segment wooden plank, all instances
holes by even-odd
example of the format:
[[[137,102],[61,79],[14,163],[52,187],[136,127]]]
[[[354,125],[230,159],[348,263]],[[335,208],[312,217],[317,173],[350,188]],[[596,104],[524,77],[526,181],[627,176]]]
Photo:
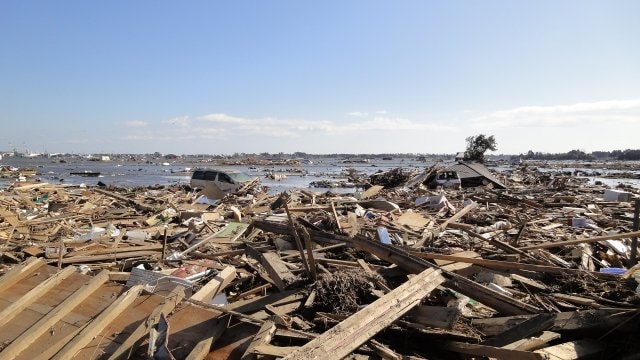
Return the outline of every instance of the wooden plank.
[[[324,359],[328,353],[335,359],[342,359],[348,355],[380,331],[388,326],[415,306],[436,287],[445,281],[439,270],[428,269],[413,277],[403,284],[316,338],[284,358],[288,360]]]
[[[367,274],[371,276],[371,278],[381,290],[385,293],[389,293],[391,290],[379,277],[377,273],[372,269],[366,261],[362,259],[358,259],[357,262]]]
[[[555,314],[554,325],[549,329],[552,331],[567,331],[593,329],[608,329],[619,324],[630,316],[634,311],[606,310],[582,310],[578,311],[564,312]],[[480,319],[473,319],[471,323],[474,328],[488,336],[494,336],[532,317],[534,315],[519,315],[514,316]]]
[[[161,252],[159,251],[136,251],[119,253],[98,255],[80,256],[71,257],[62,259],[61,263],[64,264],[83,263],[87,262],[104,261],[116,261],[118,260],[136,257],[155,257],[160,258]]]
[[[213,297],[220,293],[235,279],[236,273],[236,267],[228,266],[204,286],[195,294],[190,298],[193,300],[209,303]],[[209,352],[214,341],[223,333],[227,326],[228,322],[219,321],[216,326],[210,327],[208,333],[204,334],[189,354],[187,358],[189,360],[203,359]]]
[[[214,277],[197,292],[191,297],[194,300],[200,301],[208,303],[212,299],[218,294],[222,292],[236,277],[236,268],[232,266],[228,266]]]
[[[315,260],[313,253],[313,247],[310,236],[308,232],[305,227],[302,227],[302,233],[307,253],[307,257],[311,278],[312,281],[315,281],[317,278],[317,268]]]
[[[271,278],[275,282],[277,287],[281,291],[285,290],[286,286],[290,283],[295,281],[296,277],[279,257],[276,253],[271,252],[261,253],[261,263],[265,268]]]
[[[162,250],[162,244],[152,244],[154,245],[136,246],[127,246],[112,248],[104,248],[92,250],[74,251],[69,253],[64,256],[66,258],[70,258],[80,256],[87,256],[100,255],[121,253],[125,252],[140,251],[151,251],[155,250],[160,251]]]
[[[33,303],[50,290],[76,271],[76,267],[68,267],[53,275],[21,297],[21,298],[14,302],[0,313],[0,327],[4,326],[16,316],[20,314],[20,312]]]
[[[520,350],[525,351],[533,351],[545,347],[548,342],[559,339],[561,335],[557,333],[549,331],[544,331],[541,335],[537,337],[531,337],[526,339],[522,339],[502,347],[508,349]]]
[[[310,270],[309,266],[305,257],[303,246],[299,236],[296,230],[294,220],[289,210],[287,202],[288,202],[288,199],[284,199],[284,208],[286,212],[288,218],[288,222],[290,229],[291,234],[293,237],[301,259],[301,261],[308,274]]]
[[[109,281],[125,282],[129,280],[131,273],[129,272],[117,272],[111,271],[109,274]]]
[[[518,300],[510,296],[505,295],[457,274],[444,271],[444,275],[447,279],[445,286],[472,298],[506,315],[538,313],[542,310],[536,307]],[[332,235],[333,241],[343,241],[349,243],[357,249],[368,251],[384,260],[395,264],[399,267],[408,272],[415,273],[419,273],[427,268],[434,268],[436,265],[411,255],[404,251],[395,247],[374,242],[360,235],[353,238],[349,238],[342,236]],[[325,233],[322,233],[323,236],[329,236]],[[315,232],[310,231],[310,234],[315,234]]]
[[[408,320],[425,326],[448,329],[453,329],[456,322],[460,314],[459,308],[454,308],[438,306],[433,306],[419,305],[407,313]]]
[[[474,210],[478,207],[478,203],[474,202],[466,206],[455,214],[440,225],[441,229],[444,230],[453,222],[456,222],[468,213]]]
[[[496,239],[490,238],[485,237],[470,230],[463,230],[468,234],[477,239],[485,241],[491,244],[498,249],[502,250],[507,253],[513,254],[517,254],[524,257],[534,260],[538,260],[536,258],[519,248],[514,247],[506,243]]]
[[[32,257],[27,260],[19,265],[15,266],[1,277],[0,278],[0,292],[2,292],[14,285],[16,283],[23,279],[33,272],[38,268],[45,264],[42,260],[38,258]]]
[[[634,231],[626,233],[585,238],[555,242],[546,242],[541,244],[522,247],[518,248],[521,250],[527,250],[547,248],[560,247],[584,243],[589,243],[607,240],[611,240],[626,239],[634,237],[640,236],[640,231]]]
[[[291,290],[287,291],[249,299],[236,301],[229,304],[226,308],[230,310],[235,310],[246,314],[253,313],[262,309],[267,305],[280,306],[286,304],[297,302],[304,301],[306,297],[300,290]]]
[[[595,300],[590,298],[586,298],[578,296],[559,293],[552,294],[553,297],[569,303],[592,307],[595,308],[600,308],[605,306],[600,304]]]
[[[81,287],[72,294],[63,302],[53,309],[5,348],[0,353],[0,360],[6,360],[13,359],[53,326],[56,323],[70,312],[101,286],[108,280],[108,271],[104,270],[88,281],[89,283]]]
[[[478,270],[478,269],[473,266],[473,264],[467,262],[457,261],[442,260],[436,259],[435,263],[439,266],[444,270],[453,272],[458,273],[464,276],[468,276],[472,274]],[[473,258],[482,258],[479,254],[473,251],[464,251],[462,252],[456,253],[456,257]]]
[[[268,345],[271,341],[275,333],[276,329],[275,323],[271,320],[266,320],[262,325],[256,334],[247,348],[241,359],[242,360],[250,360],[255,359],[257,353],[256,348],[262,345]]]
[[[575,360],[597,355],[605,350],[605,346],[594,340],[588,339],[590,340],[579,340],[560,344],[534,351],[536,353],[545,356],[550,360]]]
[[[219,339],[227,328],[230,321],[231,317],[230,315],[225,315],[220,317],[219,316],[217,323],[213,326],[208,327],[205,332],[201,333],[203,337],[193,348],[185,360],[202,360],[208,355],[213,344],[217,339]]]
[[[501,347],[507,345],[523,338],[528,337],[546,330],[552,326],[554,322],[554,314],[538,314],[511,328],[483,342],[482,345]]]
[[[158,322],[161,314],[167,315],[171,313],[179,302],[185,297],[185,289],[181,286],[176,286],[166,298],[163,303],[156,307],[147,320],[140,324],[129,336],[110,356],[108,360],[113,360],[125,358],[129,358],[132,351],[134,351],[139,345],[142,340],[149,332],[152,326]]]
[[[603,274],[595,272],[586,272],[582,270],[564,268],[544,265],[536,265],[516,262],[512,262],[493,260],[478,258],[465,257],[454,255],[448,255],[433,253],[410,252],[411,255],[424,259],[435,260],[443,260],[473,264],[492,269],[507,270],[525,270],[529,271],[559,274],[583,274],[587,273],[596,276],[605,276],[610,277],[609,274]]]
[[[57,360],[64,360],[71,359],[96,336],[102,332],[107,325],[116,318],[130,305],[134,302],[145,285],[136,285],[131,288],[118,297],[113,303],[92,321],[77,335],[58,352],[52,359]]]
[[[459,342],[450,342],[444,347],[448,350],[460,353],[477,356],[490,357],[497,359],[514,360],[514,359],[523,360],[544,360],[548,359],[544,355],[531,352],[501,348],[484,345]]]
[[[280,358],[284,357],[288,355],[299,348],[294,346],[276,346],[269,344],[259,344],[254,349],[254,353],[262,355],[272,356],[273,357]]]

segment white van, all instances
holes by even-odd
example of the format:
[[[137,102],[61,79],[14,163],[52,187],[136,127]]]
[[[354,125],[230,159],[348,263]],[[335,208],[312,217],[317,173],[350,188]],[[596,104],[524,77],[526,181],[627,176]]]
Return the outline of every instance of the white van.
[[[237,190],[247,183],[255,179],[242,172],[235,170],[202,169],[196,169],[192,175],[190,182],[190,187],[201,189],[207,191],[212,191],[216,193],[228,194]]]
[[[444,188],[450,188],[461,189],[461,180],[459,176],[456,171],[441,171],[437,173],[435,181],[435,185]]]

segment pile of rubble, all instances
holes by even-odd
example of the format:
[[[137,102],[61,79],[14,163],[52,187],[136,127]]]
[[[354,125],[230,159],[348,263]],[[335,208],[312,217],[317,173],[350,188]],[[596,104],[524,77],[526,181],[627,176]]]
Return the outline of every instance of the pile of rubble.
[[[493,184],[463,189],[428,189],[434,167],[419,173],[398,170],[350,180],[366,185],[365,191],[341,195],[300,190],[274,195],[257,184],[213,202],[186,186],[134,188],[92,188],[36,183],[17,183],[0,194],[0,359],[56,358],[253,359],[438,359],[475,358],[520,359],[638,358],[640,346],[635,338],[640,326],[640,268],[637,264],[638,192],[614,190],[602,185],[590,185],[573,176],[539,172],[533,167],[520,167],[501,177],[508,189],[496,189]]]

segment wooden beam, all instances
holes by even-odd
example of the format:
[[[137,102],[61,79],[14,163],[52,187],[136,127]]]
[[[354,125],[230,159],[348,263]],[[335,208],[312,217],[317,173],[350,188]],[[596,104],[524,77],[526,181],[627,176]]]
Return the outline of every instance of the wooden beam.
[[[197,292],[191,297],[194,300],[205,302],[211,301],[216,295],[220,293],[235,279],[236,275],[236,268],[232,266],[228,266],[214,277]]]
[[[193,300],[208,303],[227,286],[235,279],[236,273],[236,269],[232,266],[228,266],[204,286],[195,294],[190,298]],[[220,337],[227,327],[230,317],[226,316],[223,320],[221,317],[215,325],[208,329],[208,333],[203,335],[199,342],[193,348],[187,358],[189,360],[199,360],[204,358],[209,352],[215,340]]]
[[[561,335],[557,333],[549,331],[544,331],[541,335],[537,337],[532,337],[524,339],[519,340],[505,346],[502,348],[509,349],[527,351],[532,351],[537,350],[546,346],[546,344],[561,337]]]
[[[478,203],[474,202],[470,204],[469,204],[455,214],[440,225],[441,230],[445,230],[450,223],[456,222],[468,213],[474,210],[478,207]]]
[[[32,257],[27,260],[21,264],[15,266],[1,277],[0,278],[0,292],[4,291],[26,277],[34,271],[41,266],[45,264],[40,258]]]
[[[542,332],[553,326],[555,316],[552,314],[538,314],[511,328],[483,342],[482,345],[501,347],[507,345],[516,341]]]
[[[228,314],[218,317],[215,325],[208,328],[206,332],[203,334],[203,338],[195,345],[185,360],[200,360],[204,359],[209,353],[213,344],[224,332],[227,328],[231,318],[231,315]]]
[[[106,248],[90,250],[76,251],[71,252],[65,255],[64,258],[71,258],[79,256],[87,256],[100,255],[120,253],[126,252],[139,251],[162,251],[162,244],[152,244],[154,245],[134,246],[127,246],[112,248]]]
[[[185,289],[181,286],[176,286],[164,300],[164,302],[156,307],[147,320],[143,321],[116,350],[113,351],[108,360],[126,359],[130,357],[131,352],[135,350],[139,345],[144,337],[148,334],[152,326],[154,326],[158,321],[161,314],[168,314],[172,312],[176,306],[185,297]]]
[[[289,360],[324,359],[329,353],[333,359],[342,359],[359,347],[380,331],[388,326],[415,306],[435,288],[445,281],[439,270],[428,269],[409,279],[409,280],[392,291],[364,308],[300,348],[283,358]]]
[[[485,345],[457,342],[450,342],[444,347],[448,350],[459,353],[478,356],[495,358],[496,359],[512,360],[516,359],[521,360],[547,360],[547,357],[541,354],[530,352],[494,347]]]
[[[376,284],[384,293],[388,293],[392,290],[380,279],[378,275],[369,265],[366,261],[362,259],[358,259],[357,262],[368,275],[370,275],[373,280]]]
[[[97,336],[128,307],[134,302],[145,286],[141,284],[132,287],[121,295],[92,321],[77,335],[58,352],[52,359],[55,360],[65,360],[74,358],[76,354],[88,344],[91,340]]]
[[[118,253],[98,255],[79,256],[64,258],[61,261],[62,264],[84,263],[88,262],[101,261],[116,261],[118,260],[136,257],[155,257],[159,258],[162,252],[158,251],[152,251],[148,250],[146,251],[135,251]],[[57,260],[53,261],[57,263]]]
[[[537,265],[522,263],[482,259],[484,258],[472,258],[453,255],[448,255],[432,253],[414,252],[410,252],[411,255],[424,259],[435,260],[442,260],[473,264],[492,269],[507,270],[522,270],[558,274],[583,274],[587,273],[596,276],[612,277],[608,274],[604,274],[596,272],[589,272],[584,270],[572,269],[551,266],[543,265]]]
[[[21,312],[66,278],[75,272],[76,268],[74,267],[67,267],[45,280],[2,311],[0,313],[0,328],[9,322]]]
[[[313,253],[313,247],[310,236],[306,228],[302,227],[301,229],[306,249],[307,253],[307,257],[311,278],[312,281],[316,281],[317,277],[317,268]]]
[[[640,231],[635,231],[626,233],[593,237],[589,238],[582,238],[571,240],[562,241],[556,242],[546,242],[541,244],[522,247],[517,248],[523,250],[527,250],[547,248],[560,247],[584,243],[589,243],[607,240],[614,240],[631,238],[640,236]]]
[[[521,248],[517,248],[499,240],[491,238],[487,238],[470,230],[463,230],[468,234],[477,239],[485,241],[491,244],[495,247],[507,253],[513,254],[517,254],[521,256],[529,258],[533,260],[538,260],[531,255],[527,253]]]
[[[554,314],[554,323],[550,330],[560,332],[564,331],[585,330],[608,329],[617,325],[631,316],[635,311],[606,310],[602,309],[599,310],[585,310],[565,312]],[[473,327],[482,333],[488,336],[494,336],[501,333],[518,324],[530,318],[535,315],[519,315],[517,316],[512,316],[493,318],[473,319],[471,323]]]
[[[288,199],[284,199],[284,208],[286,212],[288,218],[291,235],[293,236],[296,245],[298,249],[302,264],[309,275],[310,272],[309,265],[306,260],[302,243],[298,234],[295,228],[294,220],[289,210],[287,203]]]
[[[266,320],[262,325],[254,337],[241,358],[241,360],[250,360],[255,359],[257,353],[256,348],[262,345],[268,345],[271,341],[275,333],[276,329],[275,323],[271,320]]]
[[[568,342],[537,350],[534,352],[552,360],[574,360],[588,358],[592,358],[596,355],[606,350],[606,347],[601,343],[592,339],[586,340],[580,340]]]
[[[451,272],[443,271],[444,275],[447,279],[445,286],[463,294],[488,306],[506,315],[528,314],[539,313],[541,310],[536,307],[500,293],[460,275]],[[422,259],[412,256],[408,253],[394,246],[391,246],[372,241],[359,235],[351,239],[341,236],[335,236],[340,240],[347,242],[357,249],[367,251],[386,261],[393,263],[404,270],[413,273],[419,273],[427,268],[439,268],[434,264]]]
[[[271,277],[280,291],[284,291],[288,284],[295,281],[297,279],[295,275],[291,272],[285,264],[283,260],[281,260],[277,254],[272,252],[261,253],[261,263],[265,268],[270,277]]]
[[[6,360],[13,359],[23,351],[60,320],[64,317],[107,281],[109,276],[107,270],[104,270],[90,280],[89,283],[81,287],[68,297],[65,301],[61,303],[23,333],[9,345],[0,352],[0,360]]]
[[[449,329],[453,329],[458,318],[459,318],[460,312],[458,308],[451,307],[434,306],[421,305],[417,306],[406,314],[408,321],[431,327]]]

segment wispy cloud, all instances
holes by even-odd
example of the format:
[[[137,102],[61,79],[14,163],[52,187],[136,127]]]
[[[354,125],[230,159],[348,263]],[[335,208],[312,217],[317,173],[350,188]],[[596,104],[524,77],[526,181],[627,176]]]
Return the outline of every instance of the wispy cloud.
[[[205,139],[226,138],[244,136],[255,136],[277,138],[296,138],[317,135],[331,135],[358,134],[366,137],[366,132],[437,131],[454,131],[454,127],[438,123],[411,120],[407,118],[389,116],[381,114],[343,121],[297,119],[283,119],[275,117],[268,117],[250,118],[220,113],[212,113],[195,117],[183,116],[160,121],[161,126],[145,129],[143,133],[139,131],[124,136],[125,139],[136,140],[156,140],[170,138],[175,139]]]
[[[130,120],[132,121],[127,121],[125,122],[125,126],[135,128],[147,127],[149,124],[148,122],[139,120]]]
[[[176,117],[162,121],[162,123],[169,124],[181,127],[188,127],[190,124],[190,120],[189,116],[179,116],[181,117]]]
[[[365,112],[355,111],[350,112],[346,113],[346,115],[353,117],[365,117],[369,116],[369,113]]]
[[[556,127],[580,124],[589,124],[606,122],[610,124],[621,124],[640,123],[640,99],[633,99],[629,100],[617,100],[579,103],[567,105],[543,106],[525,106],[497,111],[485,116],[478,117],[472,120],[476,126],[495,127]]]
[[[379,115],[360,120],[339,122],[324,120],[282,119],[270,117],[252,119],[217,113],[202,116],[198,119],[208,122],[226,126],[229,131],[235,130],[250,134],[259,134],[264,136],[287,137],[301,136],[307,133],[338,134],[343,134],[361,131],[375,131],[379,130],[388,131],[415,130],[454,130],[449,126],[427,122],[417,122],[406,118],[385,116]]]

